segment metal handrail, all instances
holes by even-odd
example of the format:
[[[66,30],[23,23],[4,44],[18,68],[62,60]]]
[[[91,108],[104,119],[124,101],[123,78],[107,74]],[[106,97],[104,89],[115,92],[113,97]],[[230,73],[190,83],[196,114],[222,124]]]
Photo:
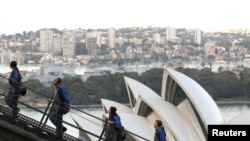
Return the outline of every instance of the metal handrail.
[[[127,130],[123,128],[115,127],[116,128],[122,130],[123,130],[128,134],[130,134],[140,138],[146,141],[150,141],[150,140],[143,137],[134,133]],[[108,118],[105,122],[105,125],[103,130],[107,130],[105,129],[109,127],[107,126],[110,126],[108,122]],[[121,134],[119,133],[113,128],[112,132],[116,134]],[[106,124],[106,122],[107,122],[107,123]],[[101,135],[102,135],[102,134],[101,133]]]
[[[101,137],[104,135],[105,129],[107,126],[108,120],[106,120],[104,126],[104,127],[101,133],[100,137]],[[101,138],[99,138],[99,140],[97,141],[100,141]]]
[[[40,128],[43,130],[47,122],[49,117],[48,116],[50,114],[51,110],[49,110],[51,104],[52,104],[51,108],[57,101],[53,100],[48,96],[42,93],[41,92],[31,88],[24,85],[21,86],[24,87],[36,93],[32,93],[38,95],[39,94],[44,97],[48,99],[49,102],[48,103],[46,107],[45,112],[42,111],[38,109],[27,104],[20,101],[17,101],[18,103],[23,105],[36,111],[43,114],[38,126]],[[61,121],[64,123],[70,126],[79,130],[87,133],[98,138],[104,139],[98,135],[95,134],[81,128],[79,128],[79,127],[65,121]],[[94,116],[88,113],[76,108],[72,107],[71,108],[81,112],[90,116],[99,119],[97,120],[101,120],[101,119]],[[1,75],[0,76],[1,77],[7,80],[9,79]],[[5,95],[0,93],[0,95],[5,97]],[[47,112],[47,111],[49,111],[48,115]],[[46,119],[45,116],[47,116]],[[42,128],[41,126],[42,124]],[[45,122],[44,120],[45,119]]]
[[[42,111],[29,105],[19,101],[17,102],[19,103],[26,106],[27,107],[39,112],[43,114],[43,115],[40,121],[39,126],[40,127],[41,125],[46,125],[48,118],[48,117],[44,120],[46,121],[44,123],[43,121],[46,115],[48,116],[47,111],[48,111],[51,104],[53,105],[56,101],[51,99],[52,98],[46,95],[41,92],[31,88],[24,85],[21,86],[24,87],[31,91],[36,92],[32,94],[38,94],[48,99],[49,102],[46,107],[45,112]],[[103,137],[102,137],[104,133],[103,133],[106,128],[107,128],[108,124],[106,124],[106,121],[93,115],[86,112],[77,108],[73,107],[70,108],[80,112],[92,117],[105,123],[103,129],[103,130],[100,136],[83,129],[69,123],[65,121],[61,121],[64,123],[68,124],[70,126],[87,133],[100,139],[103,139]],[[136,136],[146,141],[150,141],[149,140],[143,137],[132,132],[128,131],[124,129],[122,129],[126,131],[126,133]],[[1,77],[7,80],[9,79],[1,75],[0,76]],[[1,94],[0,95],[4,96],[6,95]],[[44,126],[43,127],[40,129],[44,129]],[[79,116],[81,117],[80,114]],[[50,111],[49,112],[50,114]]]

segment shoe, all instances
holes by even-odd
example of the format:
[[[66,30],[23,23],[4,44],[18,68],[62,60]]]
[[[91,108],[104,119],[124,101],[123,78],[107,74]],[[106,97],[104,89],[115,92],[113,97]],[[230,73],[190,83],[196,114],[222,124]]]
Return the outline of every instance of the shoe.
[[[63,133],[67,131],[67,128],[65,127],[63,127]]]

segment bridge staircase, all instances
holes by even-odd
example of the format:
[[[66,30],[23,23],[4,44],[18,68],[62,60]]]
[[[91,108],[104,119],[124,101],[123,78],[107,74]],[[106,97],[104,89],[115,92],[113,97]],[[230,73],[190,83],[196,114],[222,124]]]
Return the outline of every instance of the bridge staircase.
[[[5,98],[7,91],[3,92],[4,91],[0,92],[0,141],[90,141],[82,137],[76,137],[66,133],[64,133],[62,139],[58,139],[56,135],[56,131],[55,127],[52,127],[47,124],[49,119],[50,111],[51,108],[54,104],[54,100],[50,97],[32,88],[26,86],[22,86],[27,88],[27,95],[31,94],[36,95],[37,99],[46,99],[47,105],[45,109],[43,110],[34,106],[28,104],[19,100],[18,105],[29,109],[33,111],[37,112],[42,115],[40,121],[33,118],[35,117],[30,117],[19,112],[17,118],[13,119],[12,114],[12,110],[7,106],[3,100]],[[72,106],[70,112],[75,111],[82,113],[98,120],[102,121],[103,125],[103,132],[99,135],[92,133],[66,121],[61,121],[65,124],[79,131],[79,133],[85,133],[96,137],[100,141],[105,140],[104,138],[105,130],[107,126],[107,121],[99,118],[86,112]],[[140,136],[128,131],[126,131],[128,135],[137,136],[143,140],[148,141],[148,140]],[[1,78],[8,80],[5,76],[0,75],[0,79]],[[131,137],[129,136],[127,140],[131,140]]]
[[[12,117],[12,110],[9,108],[0,105],[0,130],[1,130],[0,134],[0,138],[1,140],[10,141],[8,140],[17,141],[55,141],[60,139],[57,139],[56,134],[55,128],[49,126],[44,124],[42,124],[38,121],[32,118],[31,118],[19,113],[18,118],[14,119]],[[63,140],[68,141],[78,141],[79,139],[70,135],[66,134],[63,135]]]

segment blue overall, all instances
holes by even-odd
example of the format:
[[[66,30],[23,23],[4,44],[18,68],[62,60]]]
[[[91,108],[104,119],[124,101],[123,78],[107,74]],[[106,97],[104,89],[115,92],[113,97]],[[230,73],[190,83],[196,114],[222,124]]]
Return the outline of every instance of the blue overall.
[[[71,99],[69,94],[65,86],[61,85],[56,89],[55,96],[55,101],[54,105],[51,110],[50,119],[52,123],[56,126],[56,132],[58,137],[61,138],[62,138],[63,132],[63,128],[65,128],[62,123],[63,121],[63,115],[65,112],[65,110],[66,106],[70,104]]]
[[[19,81],[18,80],[18,71],[14,69],[11,73],[8,79],[9,80],[10,86],[9,91],[6,97],[5,96],[5,101],[8,106],[12,109],[14,113],[17,113],[19,110],[18,106],[17,108],[17,104],[20,94],[20,87],[18,85]]]

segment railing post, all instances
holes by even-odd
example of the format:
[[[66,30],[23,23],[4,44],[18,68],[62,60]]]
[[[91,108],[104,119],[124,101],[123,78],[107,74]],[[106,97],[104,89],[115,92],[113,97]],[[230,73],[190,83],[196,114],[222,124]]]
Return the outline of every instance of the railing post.
[[[107,126],[108,120],[109,119],[106,119],[104,125],[104,127],[101,133],[100,137],[98,141],[100,141],[101,140]]]
[[[41,125],[48,110],[50,106],[51,102],[49,99],[49,103],[48,103],[46,108],[41,119],[38,127],[40,128]]]
[[[42,130],[44,130],[44,126],[45,127],[51,112],[51,109],[54,107],[55,103],[53,100],[51,108],[49,111],[48,116],[47,116],[43,125]],[[47,109],[48,111],[49,107],[50,104],[49,104],[48,104]],[[51,100],[49,100],[49,103],[52,103],[51,102]],[[44,115],[45,115],[45,114],[44,113]],[[40,123],[41,123],[41,122],[40,121]]]

